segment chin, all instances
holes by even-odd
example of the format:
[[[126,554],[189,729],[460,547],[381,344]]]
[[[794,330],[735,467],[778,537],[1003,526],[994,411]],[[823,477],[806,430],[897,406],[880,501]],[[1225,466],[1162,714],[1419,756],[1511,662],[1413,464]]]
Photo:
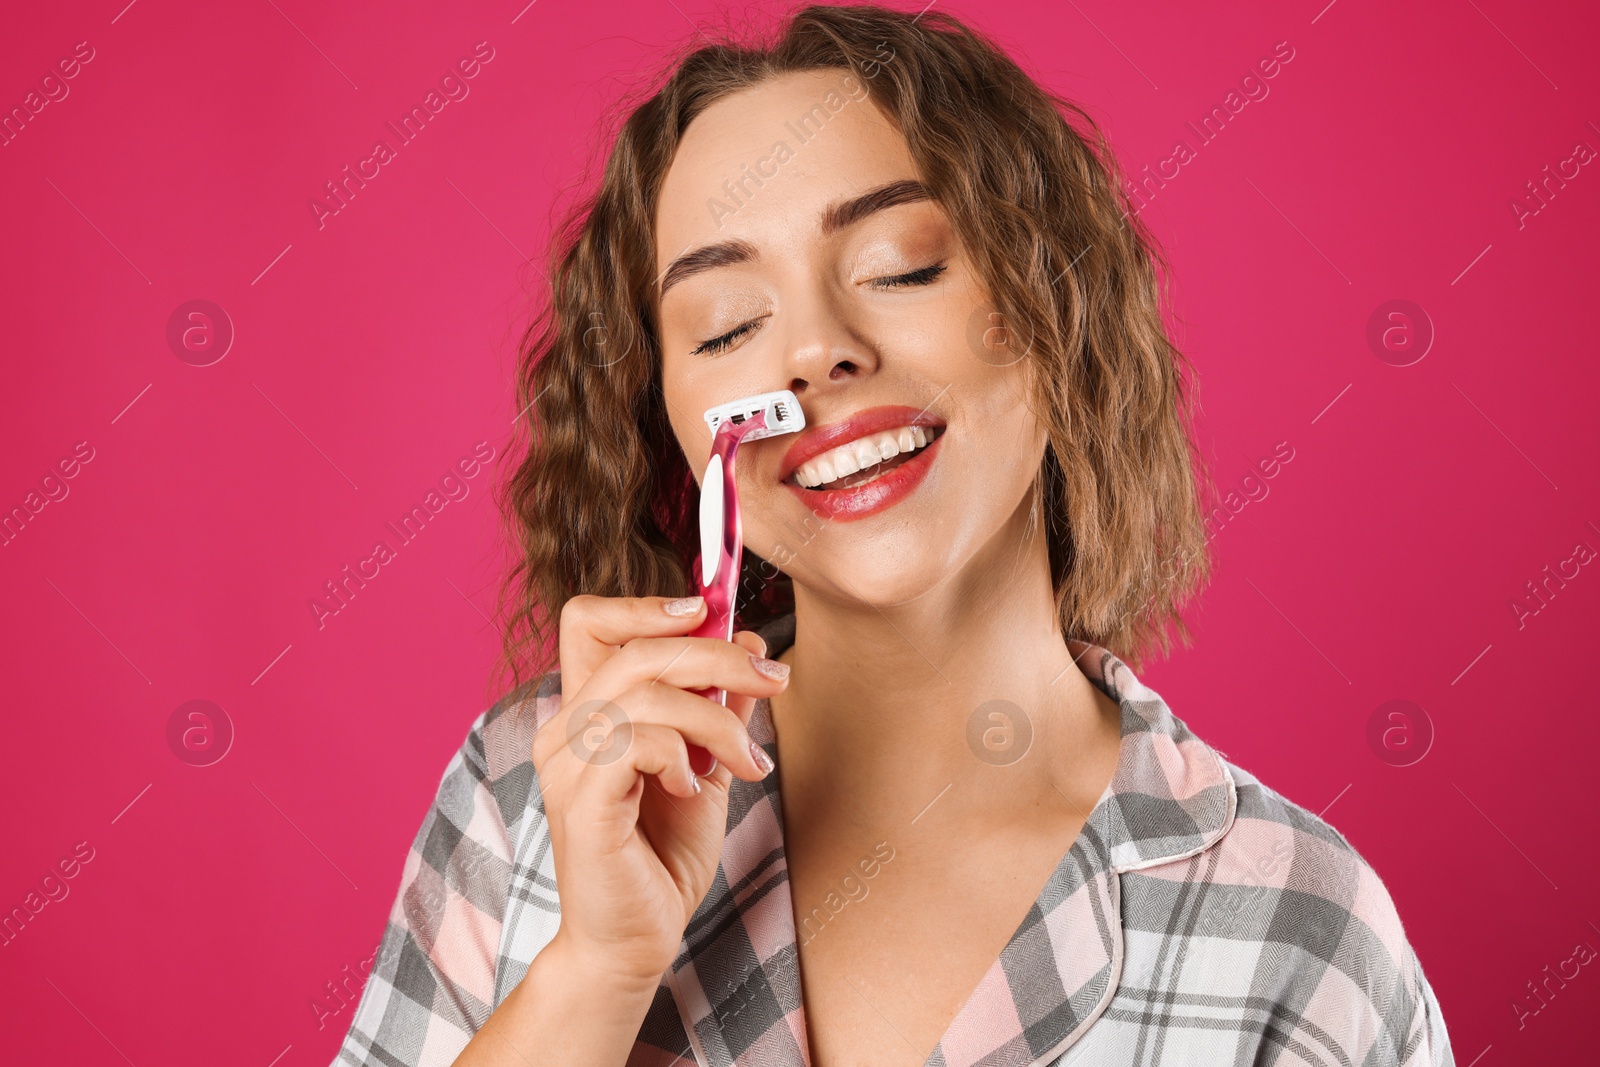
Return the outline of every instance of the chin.
[[[807,594],[840,605],[886,610],[916,601],[932,592],[949,573],[928,559],[909,559],[903,554],[888,555],[868,551],[849,559],[814,557],[805,561],[804,574],[793,577],[797,592],[803,588]]]

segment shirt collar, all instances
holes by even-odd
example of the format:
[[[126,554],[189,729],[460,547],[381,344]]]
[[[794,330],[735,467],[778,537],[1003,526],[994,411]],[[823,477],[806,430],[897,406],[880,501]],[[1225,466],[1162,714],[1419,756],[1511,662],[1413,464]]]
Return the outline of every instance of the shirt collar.
[[[1123,956],[1119,874],[1193,855],[1215,844],[1232,826],[1237,804],[1234,780],[1218,753],[1194,735],[1155,692],[1141,683],[1121,659],[1101,646],[1070,639],[1067,644],[1084,675],[1122,708],[1122,742],[1116,770],[1072,847],[1057,865],[1035,904],[943,1036],[928,1062],[952,1065],[982,1061],[987,1067],[1024,1067],[1068,1048],[1107,1006],[1120,976]],[[676,960],[664,975],[701,1067],[807,1067],[794,911],[783,847],[777,772],[759,783],[732,778],[724,852],[713,885],[689,922]],[[762,698],[754,707],[748,731],[771,754],[777,751],[769,703]],[[773,658],[793,643],[795,618],[792,612],[760,629]]]

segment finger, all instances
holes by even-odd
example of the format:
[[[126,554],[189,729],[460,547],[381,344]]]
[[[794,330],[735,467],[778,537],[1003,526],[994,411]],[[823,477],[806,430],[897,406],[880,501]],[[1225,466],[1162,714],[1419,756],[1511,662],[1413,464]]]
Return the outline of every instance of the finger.
[[[651,683],[641,688],[642,700],[629,695],[630,705],[638,704],[640,720],[653,725],[663,725],[676,730],[690,743],[705,749],[717,760],[717,769],[726,768],[730,774],[718,783],[726,787],[728,778],[735,774],[746,780],[759,781],[768,773],[751,746],[751,737],[745,722],[733,711],[714,701],[663,683]]]
[[[579,786],[586,802],[609,806],[619,803],[639,786],[639,775],[654,775],[663,790],[676,797],[690,799],[698,796],[702,788],[691,768],[684,737],[678,730],[660,724],[635,722],[627,726],[626,753],[620,759],[595,767],[586,788]]]
[[[643,683],[660,683],[694,693],[715,689],[758,697],[773,696],[787,686],[786,671],[780,666],[777,672],[785,677],[773,678],[759,669],[756,658],[743,646],[727,640],[698,637],[634,638],[594,670],[589,683],[590,690],[597,693],[621,693]]]
[[[705,748],[718,760],[718,767],[701,782],[713,779],[718,787],[725,789],[734,773],[747,780],[760,781],[769,771],[758,761],[747,728],[733,711],[711,700],[663,683],[645,682],[609,701],[580,699],[571,710],[560,747],[550,744],[545,767],[539,770],[542,782],[588,776],[591,768],[611,768],[628,757],[637,728],[662,727],[676,731],[685,741]]]
[[[636,638],[680,635],[691,632],[704,621],[706,609],[703,597],[692,598],[698,602],[688,614],[668,614],[666,606],[677,602],[676,598],[658,597],[609,597],[581,594],[570,598],[562,607],[559,622],[558,650],[564,692],[575,693],[582,689],[597,668],[617,652],[619,647]]]
[[[759,698],[753,695],[729,692],[726,699],[726,707],[735,714],[741,722],[748,726],[754,705]],[[733,640],[752,654],[765,657],[767,649],[766,641],[755,631],[739,631],[733,635]]]
[[[764,638],[756,631],[742,630],[733,634],[733,640],[739,643],[749,651],[757,655],[765,656],[767,652],[767,644]]]

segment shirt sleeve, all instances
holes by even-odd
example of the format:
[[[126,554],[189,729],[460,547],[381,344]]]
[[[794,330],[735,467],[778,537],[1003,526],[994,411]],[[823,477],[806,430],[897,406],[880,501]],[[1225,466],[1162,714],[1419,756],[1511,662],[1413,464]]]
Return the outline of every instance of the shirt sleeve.
[[[1401,920],[1392,896],[1375,871],[1337,831],[1329,831],[1346,852],[1339,866],[1347,869],[1333,880],[1337,905],[1324,911],[1324,920],[1343,928],[1330,967],[1319,968],[1306,1015],[1337,1035],[1352,1062],[1410,1067],[1456,1067],[1452,1047],[1438,1001]],[[1331,918],[1338,908],[1347,908],[1343,921]]]
[[[1360,992],[1361,1009],[1352,1014],[1357,1024],[1346,1047],[1360,1053],[1360,1062],[1394,1064],[1398,1067],[1455,1067],[1453,1051],[1440,1006],[1404,927],[1391,894],[1374,869],[1341,836],[1333,832],[1348,850],[1348,859],[1354,866],[1354,891],[1336,959],[1350,976],[1325,985],[1319,981],[1318,992],[1330,994],[1331,1002],[1320,1005],[1325,1009],[1340,999],[1335,992],[1347,980]]]
[[[464,742],[448,763],[435,797],[407,853],[399,885],[372,968],[333,1067],[449,1067],[494,1009],[500,936],[510,887],[514,841],[508,822],[517,821],[528,798],[531,775],[531,733],[509,697],[476,718]]]
[[[1251,993],[1273,1000],[1270,1039],[1285,1049],[1275,1062],[1361,1064],[1370,1067],[1456,1067],[1442,1011],[1405,927],[1392,894],[1373,867],[1335,827],[1235,768],[1230,770],[1247,783],[1240,791],[1241,821],[1222,841],[1235,850],[1229,869],[1256,872],[1255,857],[1270,847],[1273,856],[1288,845],[1280,888],[1268,896],[1255,930],[1263,955]]]
[[[1402,1067],[1455,1067],[1456,1063],[1448,1034],[1437,999],[1418,961],[1408,948],[1415,1008],[1406,1042],[1406,1053],[1401,1061]]]

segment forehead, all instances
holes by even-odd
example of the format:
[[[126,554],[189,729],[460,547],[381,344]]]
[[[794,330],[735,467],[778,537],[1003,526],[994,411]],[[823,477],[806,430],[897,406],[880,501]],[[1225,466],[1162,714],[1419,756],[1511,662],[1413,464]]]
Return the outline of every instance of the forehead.
[[[687,249],[736,237],[781,254],[783,248],[820,237],[819,218],[826,205],[898,178],[917,178],[918,172],[902,134],[868,97],[864,80],[846,69],[828,69],[782,75],[717,101],[694,119],[684,133],[663,184],[655,221],[657,272]]]

